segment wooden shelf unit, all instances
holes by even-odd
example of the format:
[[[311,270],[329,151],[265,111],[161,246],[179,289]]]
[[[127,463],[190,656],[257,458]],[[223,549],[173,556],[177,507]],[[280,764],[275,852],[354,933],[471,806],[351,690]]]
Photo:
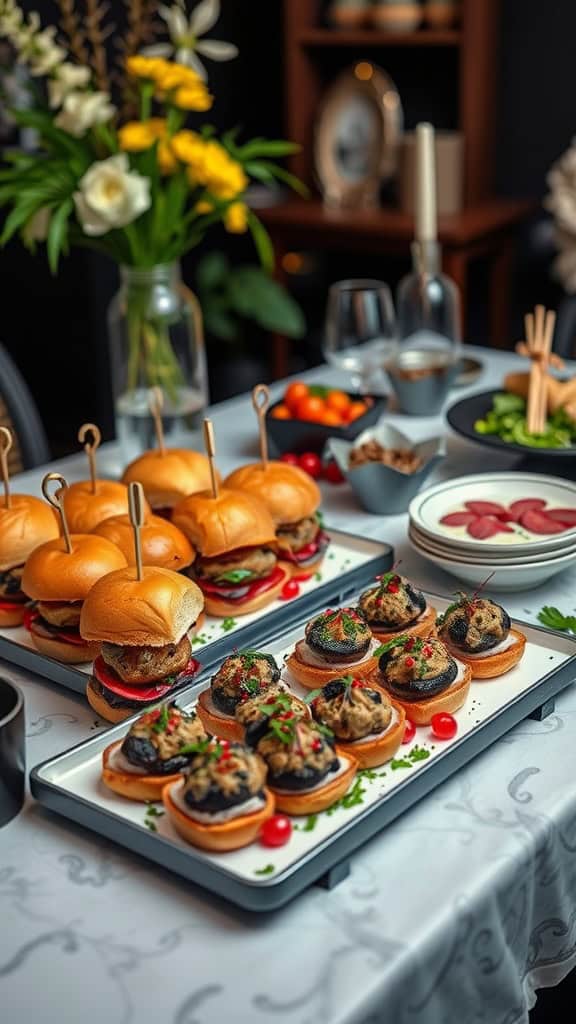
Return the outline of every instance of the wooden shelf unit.
[[[351,30],[347,31],[315,28],[301,32],[300,45],[307,48],[330,47],[362,47],[371,48],[429,46],[438,47],[457,46],[461,44],[462,36],[459,30],[420,30],[410,33],[393,33],[374,30]]]

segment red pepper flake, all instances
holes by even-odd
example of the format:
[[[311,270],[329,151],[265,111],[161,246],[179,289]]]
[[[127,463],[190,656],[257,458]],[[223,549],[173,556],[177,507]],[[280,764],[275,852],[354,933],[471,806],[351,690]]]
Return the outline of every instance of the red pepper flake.
[[[352,688],[364,688],[365,684],[361,681],[357,679],[354,679],[351,684]]]
[[[322,748],[322,743],[320,739],[316,738],[314,740],[312,744],[312,751],[315,752],[319,752]]]
[[[422,650],[423,655],[427,658],[432,656],[433,652],[431,647],[429,645],[425,645]]]
[[[405,663],[406,667],[409,668],[413,668],[415,664],[415,659],[410,656],[406,658]]]
[[[408,651],[412,650],[414,646],[415,640],[412,636],[406,642],[404,646],[404,650]]]

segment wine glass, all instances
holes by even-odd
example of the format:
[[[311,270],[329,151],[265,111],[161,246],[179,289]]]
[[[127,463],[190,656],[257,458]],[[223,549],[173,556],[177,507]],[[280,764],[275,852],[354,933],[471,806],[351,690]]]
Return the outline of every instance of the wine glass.
[[[365,393],[374,388],[373,379],[383,375],[386,365],[395,355],[397,350],[396,321],[391,291],[385,283],[375,280],[360,279],[336,282],[330,287],[328,296],[323,354],[328,363],[345,371],[350,375],[353,391]]]

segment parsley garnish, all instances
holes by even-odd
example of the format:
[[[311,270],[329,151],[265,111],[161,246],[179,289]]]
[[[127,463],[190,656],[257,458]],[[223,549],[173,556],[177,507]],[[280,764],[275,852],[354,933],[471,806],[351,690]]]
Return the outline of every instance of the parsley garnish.
[[[374,653],[374,657],[378,659],[384,654],[395,647],[402,647],[409,641],[409,635],[407,634],[392,639],[379,646]]]
[[[254,870],[254,874],[260,876],[264,876],[272,874],[275,870],[275,866],[272,864],[268,864],[262,868]]]
[[[158,830],[156,822],[152,819],[161,817],[166,813],[162,810],[160,810],[153,804],[149,804],[146,809],[144,822],[145,826],[152,832],[156,833]]]
[[[568,615],[567,616],[560,612],[556,607],[546,606],[538,613],[538,621],[548,628],[561,631],[576,633],[576,616]]]
[[[217,578],[217,582],[226,582],[234,584],[242,582],[253,576],[253,571],[246,569],[236,569],[234,570],[230,570],[221,574]]]
[[[306,824],[302,827],[302,831],[307,832],[313,831],[317,823],[318,819],[318,814],[312,814],[307,817]]]
[[[391,770],[395,770],[403,768],[409,768],[413,767],[412,763],[406,759],[391,759],[390,766]]]
[[[220,625],[222,630],[225,632],[229,632],[236,627],[237,623],[235,619],[231,617],[225,617]]]
[[[158,719],[153,727],[153,731],[157,733],[164,733],[168,725],[169,719],[169,713],[167,705],[163,705]]]
[[[203,645],[208,643],[209,639],[207,634],[198,634],[190,638],[191,645]]]

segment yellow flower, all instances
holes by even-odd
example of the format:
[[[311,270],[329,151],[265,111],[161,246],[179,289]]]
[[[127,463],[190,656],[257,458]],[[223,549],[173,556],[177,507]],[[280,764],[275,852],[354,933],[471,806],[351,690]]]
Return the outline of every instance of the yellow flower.
[[[177,89],[171,98],[175,106],[181,109],[199,112],[205,112],[211,109],[213,105],[213,97],[203,85],[190,87],[186,86]]]
[[[248,212],[246,204],[242,202],[235,202],[230,205],[226,211],[224,221],[226,230],[230,233],[237,234],[241,234],[245,233],[248,227]]]
[[[203,84],[199,76],[191,69],[183,65],[162,61],[163,67],[161,71],[155,78],[158,87],[164,91],[169,92],[180,87],[195,87],[198,83]]]
[[[123,151],[132,152],[140,152],[152,147],[156,141],[162,138],[166,132],[166,123],[164,119],[154,118],[146,121],[132,121],[121,127],[118,132],[118,136],[120,147]]]
[[[226,150],[216,142],[210,141],[206,144],[204,158],[204,178],[202,182],[215,197],[222,200],[230,200],[235,198],[247,188],[248,180],[241,165],[230,157]]]
[[[190,130],[185,129],[175,133],[171,140],[172,150],[175,156],[183,163],[197,165],[201,164],[206,144],[198,134]]]
[[[126,65],[128,73],[133,77],[154,80],[163,72],[167,62],[161,58],[155,58],[136,55],[127,58]]]
[[[201,215],[210,214],[214,209],[214,204],[206,200],[201,200],[196,203],[195,208],[195,212]]]
[[[170,175],[177,169],[177,162],[172,150],[169,140],[160,140],[157,153],[159,166],[162,174]]]

